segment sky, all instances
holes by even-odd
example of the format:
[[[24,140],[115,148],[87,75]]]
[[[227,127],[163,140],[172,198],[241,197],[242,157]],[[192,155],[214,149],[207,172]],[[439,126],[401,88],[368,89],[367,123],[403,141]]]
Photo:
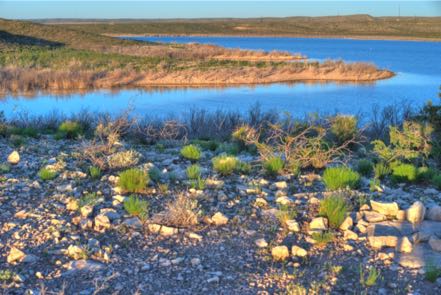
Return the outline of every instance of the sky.
[[[99,0],[91,1],[81,0],[77,1],[59,0],[46,1],[34,0],[29,1],[15,0],[0,0],[0,18],[19,19],[66,18],[143,18],[149,19],[168,18],[187,18],[252,17],[271,17],[304,16],[344,15],[353,14],[369,14],[373,16],[441,16],[441,1],[327,1],[215,1],[211,0],[203,1],[150,1],[146,0],[130,1],[109,1]]]

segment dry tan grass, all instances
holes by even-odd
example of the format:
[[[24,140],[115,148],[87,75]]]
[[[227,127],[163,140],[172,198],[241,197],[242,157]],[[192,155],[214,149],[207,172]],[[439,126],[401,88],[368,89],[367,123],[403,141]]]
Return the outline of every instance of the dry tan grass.
[[[154,222],[170,226],[179,227],[187,227],[192,226],[198,224],[198,205],[197,201],[190,198],[182,194],[179,194],[174,201],[168,203],[165,210],[152,218]]]

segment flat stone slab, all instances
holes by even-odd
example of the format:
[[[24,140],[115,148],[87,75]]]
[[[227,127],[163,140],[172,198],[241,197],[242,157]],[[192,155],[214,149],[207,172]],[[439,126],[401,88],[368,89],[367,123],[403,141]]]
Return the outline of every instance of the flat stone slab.
[[[414,233],[419,231],[419,228],[415,226],[408,222],[392,221],[385,221],[381,222],[375,223],[369,225],[367,229],[368,236],[392,236],[397,237],[410,236]]]
[[[437,252],[432,250],[428,243],[415,244],[412,253],[396,253],[395,258],[396,262],[400,264],[401,266],[409,268],[420,268],[425,267],[428,265],[432,265],[437,267],[441,267],[441,252]]]

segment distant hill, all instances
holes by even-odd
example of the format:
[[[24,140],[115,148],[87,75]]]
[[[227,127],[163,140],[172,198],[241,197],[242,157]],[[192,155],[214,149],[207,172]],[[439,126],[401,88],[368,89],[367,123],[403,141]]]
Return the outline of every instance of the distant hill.
[[[279,36],[326,37],[344,37],[392,39],[426,39],[441,40],[441,17],[373,17],[369,15],[350,15],[348,16],[304,17],[238,19],[234,18],[225,19],[165,19],[161,20],[133,19],[65,19],[37,20],[43,23],[50,23],[94,33],[107,34],[188,35],[224,35]]]

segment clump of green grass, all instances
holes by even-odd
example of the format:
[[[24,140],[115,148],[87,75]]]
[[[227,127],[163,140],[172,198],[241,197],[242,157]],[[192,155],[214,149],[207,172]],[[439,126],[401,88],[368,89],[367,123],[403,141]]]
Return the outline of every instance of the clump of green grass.
[[[296,209],[292,206],[288,205],[281,205],[280,204],[279,209],[276,214],[276,217],[281,225],[284,226],[286,225],[286,221],[295,219],[297,217],[297,213]]]
[[[347,188],[354,189],[358,187],[360,183],[360,175],[356,172],[349,168],[344,166],[334,167],[326,168],[323,174],[323,180],[328,190],[335,190]]]
[[[234,142],[230,143],[226,142],[227,143],[223,143],[219,144],[217,149],[215,150],[219,153],[224,153],[230,155],[235,155],[239,154],[240,150],[241,150],[239,145],[238,144]]]
[[[180,152],[183,158],[193,161],[198,161],[201,157],[201,151],[198,146],[191,144],[190,145],[184,146],[181,150]]]
[[[374,267],[370,267],[367,271],[367,272],[364,271],[362,265],[360,265],[360,282],[363,287],[370,287],[375,285],[377,281],[380,276],[380,272]]]
[[[266,159],[263,163],[263,167],[267,175],[272,176],[280,175],[283,170],[284,166],[284,162],[282,158],[277,156],[276,156]]]
[[[417,179],[415,179],[419,182],[430,182],[433,177],[436,173],[437,172],[433,169],[429,167],[425,166],[421,167],[418,167],[417,170]]]
[[[373,192],[377,191],[380,186],[381,186],[381,181],[379,179],[375,178],[373,179],[371,179],[369,183],[369,187],[371,192]]]
[[[364,176],[370,176],[373,170],[373,164],[370,160],[366,159],[362,159],[358,161],[357,166],[357,172]]]
[[[197,140],[192,140],[191,143],[192,144],[200,146],[202,149],[206,150],[215,151],[218,147],[219,146],[218,142],[214,140],[210,140],[196,139]]]
[[[92,179],[96,179],[95,180],[100,178],[101,174],[102,173],[100,168],[95,166],[91,166],[90,168],[89,166],[89,174]]]
[[[162,174],[161,170],[159,168],[155,167],[151,167],[148,172],[149,177],[152,181],[156,182],[160,181]]]
[[[54,179],[57,175],[58,174],[54,171],[46,168],[41,168],[38,173],[39,178],[44,181],[46,181]]]
[[[432,264],[428,264],[425,270],[425,279],[433,283],[440,277],[441,277],[441,268],[438,267]]]
[[[404,182],[415,182],[417,178],[418,173],[417,169],[414,165],[410,164],[399,164],[392,167],[392,180],[397,183]]]
[[[6,282],[12,280],[13,276],[14,278],[14,273],[11,271],[7,269],[5,270],[0,270],[0,282]]]
[[[232,156],[225,155],[221,155],[212,159],[213,169],[220,174],[225,176],[230,175],[236,170],[238,165],[239,161],[236,157]]]
[[[377,179],[382,179],[389,175],[391,172],[391,170],[386,163],[382,162],[380,162],[374,165],[374,177]]]
[[[312,239],[316,242],[316,245],[320,246],[324,246],[333,241],[335,236],[334,235],[332,232],[316,232],[311,235]]]
[[[146,219],[148,217],[149,207],[149,203],[147,200],[143,200],[133,195],[132,194],[129,198],[124,201],[124,208],[129,215],[138,217],[142,219]]]
[[[186,169],[186,172],[188,179],[193,180],[195,180],[201,177],[201,167],[199,165],[195,164],[190,166]]]
[[[83,129],[81,125],[77,122],[68,120],[61,123],[59,127],[58,128],[57,136],[58,138],[62,138],[75,139],[76,138],[83,133]]]
[[[200,190],[204,190],[206,186],[206,180],[200,177],[195,178],[197,179],[192,179],[190,182],[191,187],[194,189]]]
[[[150,180],[148,174],[141,170],[134,168],[123,171],[119,175],[119,180],[118,185],[124,190],[128,192],[142,192],[146,188],[149,181]]]
[[[252,168],[250,164],[245,162],[239,161],[236,168],[237,172],[247,175],[248,174],[251,172]]]
[[[0,173],[8,173],[10,171],[10,167],[9,165],[5,163],[1,163],[0,166]]]
[[[329,225],[331,228],[338,229],[343,222],[346,216],[348,209],[347,203],[344,197],[339,195],[333,195],[326,198],[320,202],[319,215],[328,219]]]
[[[99,201],[100,197],[95,193],[88,193],[80,198],[78,203],[79,207],[80,208],[86,206],[95,206]]]

